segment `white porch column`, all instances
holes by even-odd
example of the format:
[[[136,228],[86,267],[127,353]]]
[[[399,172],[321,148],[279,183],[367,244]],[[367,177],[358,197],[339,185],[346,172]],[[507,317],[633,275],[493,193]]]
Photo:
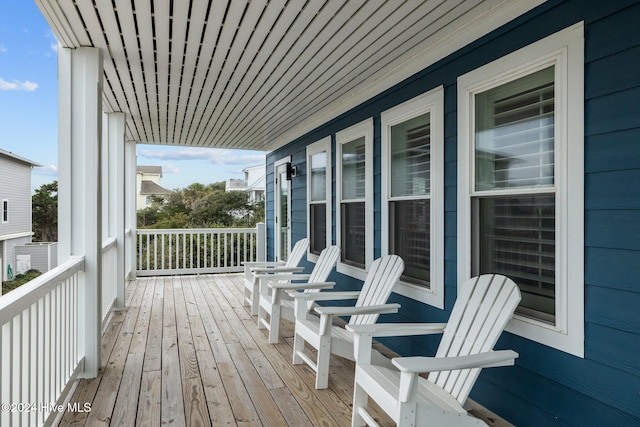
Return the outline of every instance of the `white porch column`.
[[[129,273],[128,277],[131,281],[136,278],[136,271],[137,267],[136,258],[137,242],[136,238],[137,226],[136,195],[136,168],[137,162],[136,145],[135,141],[126,141],[125,146],[125,227],[129,232],[129,237],[127,240],[127,245],[125,250],[126,264],[126,269]]]
[[[79,332],[79,350],[84,353],[84,377],[95,377],[101,364],[101,291],[102,257],[101,157],[102,81],[103,71],[100,51],[96,48],[79,48],[75,49],[59,48],[58,52],[59,102],[59,262],[63,262],[74,256],[84,256],[84,272],[80,277]]]
[[[117,243],[116,268],[115,274],[116,300],[115,309],[124,309],[126,276],[125,267],[125,144],[124,140],[125,134],[125,114],[119,112],[105,114],[107,121],[106,125],[108,161],[109,168],[108,173],[108,238],[116,238]]]

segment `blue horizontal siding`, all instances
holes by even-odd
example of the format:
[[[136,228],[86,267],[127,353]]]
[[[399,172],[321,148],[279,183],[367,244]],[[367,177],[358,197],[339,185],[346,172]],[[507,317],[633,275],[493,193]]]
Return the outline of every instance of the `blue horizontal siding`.
[[[640,426],[640,335],[640,287],[637,280],[640,260],[640,171],[640,33],[637,29],[640,21],[640,2],[623,0],[612,2],[573,0],[551,0],[368,101],[269,155],[269,164],[287,155],[303,159],[307,145],[370,117],[374,117],[374,254],[379,257],[381,236],[380,155],[380,113],[418,95],[441,85],[445,87],[444,146],[445,190],[445,310],[439,310],[395,294],[390,299],[403,305],[398,315],[380,317],[382,322],[445,321],[457,297],[457,127],[457,77],[575,23],[585,20],[585,358],[579,358],[508,333],[504,333],[497,347],[514,349],[521,354],[514,368],[484,370],[471,396],[517,426],[594,426],[611,425]],[[432,354],[438,346],[438,337],[386,338],[385,343],[402,355]],[[296,213],[292,235],[303,236],[306,232],[306,179],[298,176],[294,181],[292,208]],[[334,272],[329,279],[337,281],[339,289],[358,289],[362,282]],[[333,191],[335,196],[335,143],[333,139]],[[267,184],[267,198],[273,198],[272,176]],[[335,203],[333,199],[332,227],[335,242]]]

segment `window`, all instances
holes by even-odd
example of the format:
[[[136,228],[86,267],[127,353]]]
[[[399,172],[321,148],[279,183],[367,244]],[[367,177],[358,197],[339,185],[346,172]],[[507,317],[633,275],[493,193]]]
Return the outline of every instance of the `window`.
[[[398,254],[405,261],[405,267],[401,280],[396,288],[396,292],[440,308],[444,307],[444,264],[443,133],[443,88],[441,87],[382,113],[382,254]]]
[[[369,119],[342,131],[336,134],[337,178],[337,199],[339,205],[337,211],[337,229],[341,250],[341,259],[338,265],[338,271],[364,280],[369,265],[373,260],[373,170],[372,159],[373,129],[373,120]]]
[[[459,101],[458,224],[458,281],[481,273],[499,273],[511,277],[520,287],[522,300],[507,330],[533,340],[582,357],[584,353],[583,209],[583,62],[583,24],[578,24],[458,78]]]
[[[324,248],[332,243],[331,230],[331,185],[332,181],[331,170],[331,136],[307,146],[307,189],[308,211],[308,235],[310,240],[308,260],[315,262],[317,257]]]
[[[2,221],[3,223],[7,223],[9,221],[8,214],[8,205],[9,201],[7,199],[3,199],[2,202]]]

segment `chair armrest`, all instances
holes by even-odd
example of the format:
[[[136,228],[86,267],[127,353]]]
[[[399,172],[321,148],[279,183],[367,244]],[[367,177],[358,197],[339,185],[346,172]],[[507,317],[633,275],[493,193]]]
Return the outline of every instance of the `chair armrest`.
[[[499,350],[463,356],[451,357],[415,357],[393,358],[392,362],[401,372],[414,373],[422,373],[461,369],[494,367],[514,365],[514,360],[519,357],[518,353],[512,350]]]
[[[357,299],[361,291],[348,291],[326,292],[321,292],[311,293],[292,291],[287,291],[290,296],[296,299],[309,301],[330,300],[353,299]]]
[[[335,286],[335,282],[318,282],[314,283],[269,283],[268,286],[274,289],[290,290],[294,290],[298,289],[300,290],[311,289],[330,289]]]
[[[251,270],[258,276],[263,277],[268,276],[274,273],[289,273],[302,272],[304,269],[304,267],[275,267],[271,268],[267,268],[263,269],[259,268]]]
[[[346,325],[346,329],[356,334],[370,334],[375,337],[386,337],[403,336],[422,335],[442,333],[447,324],[445,323],[374,323],[376,324]]]
[[[310,274],[300,274],[284,273],[280,274],[276,273],[277,274],[262,275],[259,277],[266,277],[268,282],[275,282],[283,280],[289,281],[304,280],[302,281],[310,279]],[[270,283],[269,287],[276,287],[271,285],[273,284]]]
[[[257,261],[253,262],[244,262],[240,263],[244,266],[249,267],[261,267],[278,266],[282,266],[286,265],[286,263],[282,261],[270,261],[272,262],[266,261],[263,262]]]
[[[333,315],[342,316],[364,314],[396,313],[400,307],[400,304],[392,303],[393,304],[372,305],[374,306],[348,307],[322,306],[314,307],[314,311],[321,315]]]

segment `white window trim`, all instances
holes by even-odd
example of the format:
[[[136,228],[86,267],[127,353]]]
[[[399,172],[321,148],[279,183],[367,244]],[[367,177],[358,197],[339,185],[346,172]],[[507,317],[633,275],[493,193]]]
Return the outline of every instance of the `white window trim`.
[[[329,136],[311,144],[306,147],[307,171],[307,236],[311,237],[311,212],[310,208],[311,202],[311,157],[316,154],[324,151],[326,154],[326,195],[325,201],[326,209],[326,243],[329,247],[332,243],[332,231],[331,227],[332,207],[332,193],[331,189],[332,183],[332,175],[331,162],[332,158],[331,141],[331,137]],[[307,254],[307,260],[314,263],[318,260],[318,255],[311,253],[311,248],[309,248]]]
[[[342,190],[341,186],[342,180],[342,145],[364,136],[365,142],[365,173],[366,177],[365,192],[365,269],[358,268],[338,261],[336,269],[339,272],[361,280],[365,280],[367,271],[373,261],[374,229],[373,206],[373,118],[370,118],[336,133],[336,241],[341,242],[341,212]]]
[[[279,244],[281,244],[279,235],[278,224],[276,223],[275,216],[276,211],[280,202],[279,188],[277,180],[278,178],[277,168],[286,163],[291,163],[291,156],[287,156],[274,162],[274,234],[274,246],[277,250]],[[288,193],[287,216],[291,222],[291,198],[292,188],[290,183]],[[287,238],[289,243],[287,246],[287,258],[291,251],[291,227],[289,227],[287,233],[288,234]],[[274,255],[274,259],[279,260],[280,255],[276,249]]]
[[[2,199],[2,204],[1,208],[2,210],[0,213],[2,216],[2,224],[9,223],[9,217],[8,213],[9,201],[8,199]],[[7,206],[7,218],[5,221],[4,213],[4,209],[5,203]]]
[[[473,185],[472,139],[474,132],[473,98],[475,94],[555,64],[556,99],[555,144],[556,229],[556,283],[560,285],[556,291],[556,325],[552,326],[516,315],[509,323],[506,330],[515,334],[580,357],[584,357],[584,127],[583,119],[584,101],[584,23],[579,23],[459,77],[458,86],[458,285],[471,276],[471,214],[471,199],[474,194]]]
[[[381,118],[382,140],[381,215],[382,226],[381,249],[382,256],[389,254],[389,205],[391,178],[391,126],[430,112],[431,130],[430,213],[431,220],[430,229],[430,251],[432,255],[430,262],[430,289],[410,283],[399,281],[395,288],[394,292],[441,309],[444,308],[444,134],[444,88],[441,86],[424,94],[403,103],[382,113]]]

